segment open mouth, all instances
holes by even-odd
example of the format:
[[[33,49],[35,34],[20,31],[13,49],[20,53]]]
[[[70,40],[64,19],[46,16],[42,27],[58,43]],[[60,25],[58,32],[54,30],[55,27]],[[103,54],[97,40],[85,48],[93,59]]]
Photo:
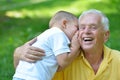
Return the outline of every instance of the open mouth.
[[[82,39],[86,42],[91,41],[93,41],[93,38],[89,37],[85,37]]]

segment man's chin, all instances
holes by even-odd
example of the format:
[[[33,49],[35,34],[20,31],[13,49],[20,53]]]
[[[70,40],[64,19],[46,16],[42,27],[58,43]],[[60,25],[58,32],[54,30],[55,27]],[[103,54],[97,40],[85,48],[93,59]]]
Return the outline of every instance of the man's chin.
[[[93,46],[91,45],[84,45],[86,46],[82,46],[82,48],[84,51],[88,50],[92,50],[93,48]]]

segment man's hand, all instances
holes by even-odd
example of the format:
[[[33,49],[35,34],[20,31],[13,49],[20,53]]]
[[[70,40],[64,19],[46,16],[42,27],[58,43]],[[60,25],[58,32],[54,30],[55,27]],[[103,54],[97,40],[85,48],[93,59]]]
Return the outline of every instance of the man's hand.
[[[14,54],[14,64],[15,68],[16,68],[19,62],[19,60],[23,60],[29,62],[34,62],[38,60],[42,59],[42,56],[45,56],[44,51],[44,50],[31,46],[36,40],[36,38],[33,39],[27,42],[23,45],[15,49]]]

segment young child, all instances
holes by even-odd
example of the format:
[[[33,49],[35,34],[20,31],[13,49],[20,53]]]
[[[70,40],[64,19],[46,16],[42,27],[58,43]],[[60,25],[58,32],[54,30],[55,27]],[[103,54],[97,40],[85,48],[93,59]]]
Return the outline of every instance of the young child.
[[[76,58],[79,53],[80,45],[77,38],[78,36],[77,32],[78,28],[78,19],[72,14],[68,12],[63,11],[59,11],[52,17],[49,23],[49,27],[51,28],[45,31],[37,37],[37,40],[32,46],[40,48],[44,50],[45,50],[45,55],[47,55],[43,57],[42,60],[40,60],[34,63],[30,63],[25,61],[20,61],[18,65],[15,73],[13,77],[13,80],[51,80],[54,75],[55,71],[56,72],[58,68],[59,70],[64,68],[72,62],[74,58]],[[70,46],[70,42],[71,40],[71,44]]]

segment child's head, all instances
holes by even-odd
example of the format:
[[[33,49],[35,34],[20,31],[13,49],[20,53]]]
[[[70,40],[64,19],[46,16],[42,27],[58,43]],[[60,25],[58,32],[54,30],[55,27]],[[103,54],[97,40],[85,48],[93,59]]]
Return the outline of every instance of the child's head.
[[[50,29],[52,27],[58,27],[62,30],[63,30],[70,40],[71,40],[73,36],[78,29],[78,20],[76,16],[75,16],[71,13],[64,11],[58,11],[51,19],[49,23],[49,24]]]

